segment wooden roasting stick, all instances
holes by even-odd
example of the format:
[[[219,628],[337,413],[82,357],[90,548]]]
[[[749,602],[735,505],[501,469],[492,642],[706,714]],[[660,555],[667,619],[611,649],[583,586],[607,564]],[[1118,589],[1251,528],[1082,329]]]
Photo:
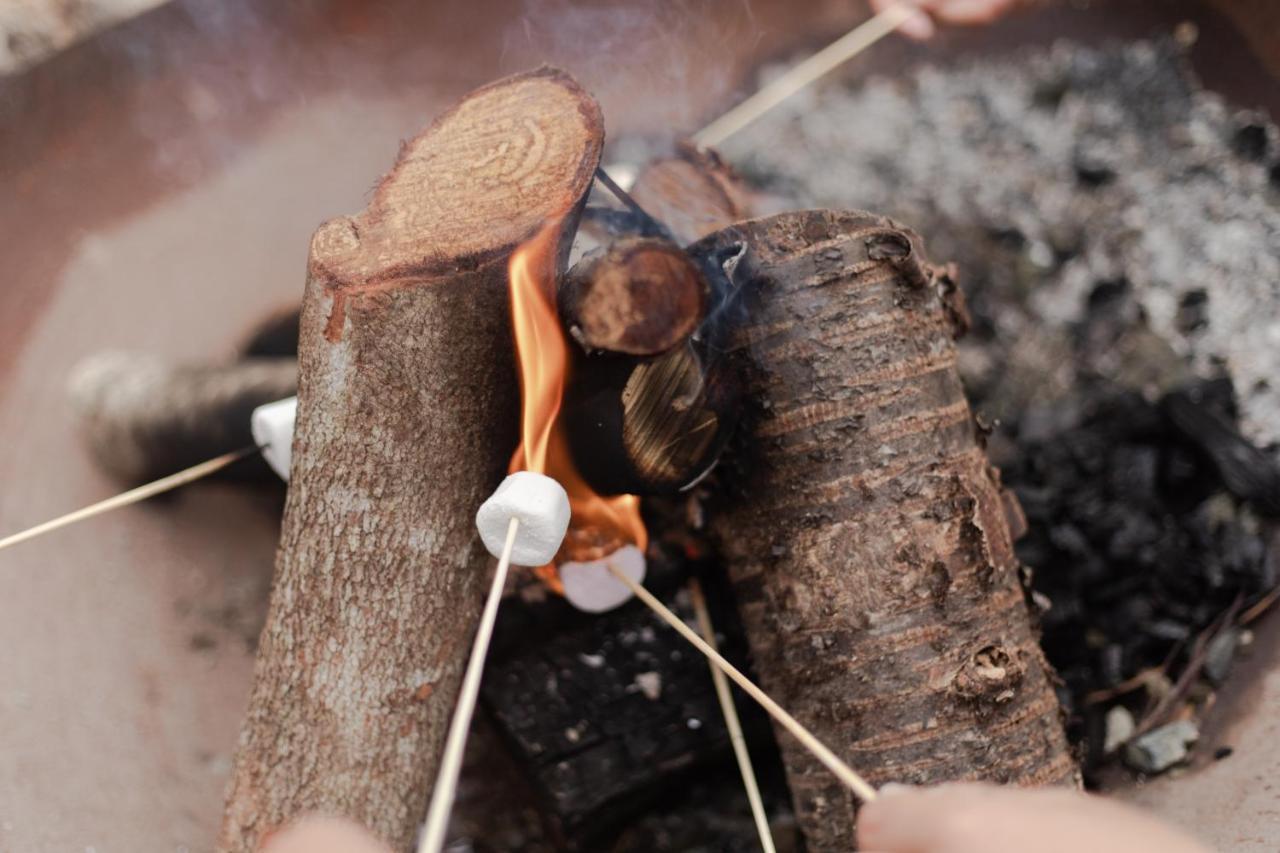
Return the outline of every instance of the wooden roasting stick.
[[[312,240],[300,334],[298,408],[292,472],[269,610],[259,649],[254,684],[233,770],[218,849],[248,853],[259,848],[266,833],[311,810],[346,816],[367,827],[397,851],[411,848],[438,770],[474,627],[481,613],[488,556],[475,534],[472,515],[504,472],[519,420],[506,285],[509,255],[547,220],[562,216],[570,234],[597,167],[603,136],[602,118],[594,100],[564,73],[544,69],[507,78],[471,93],[408,144],[363,213],[324,224]]]
[[[794,66],[731,110],[692,136],[694,142],[703,146],[717,146],[776,106],[854,57],[894,31],[916,12],[910,2],[902,2],[885,9],[825,48]]]
[[[877,790],[846,764],[767,694],[753,683],[645,588],[609,563],[608,568],[612,575],[629,588],[631,592],[687,640],[719,670],[732,679],[759,704],[862,801],[867,802],[877,799]]]
[[[492,637],[501,596],[508,574],[512,553],[519,530],[519,520],[513,517],[510,521],[504,546],[485,603],[481,619],[467,664],[461,691],[453,712],[444,752],[418,847],[419,853],[438,853],[442,850],[464,756],[467,736],[474,713],[488,649]]]
[[[713,662],[709,661],[711,673],[730,739],[740,771],[751,810],[764,853],[775,853],[775,847],[743,730],[726,676]],[[718,651],[714,630],[706,600],[699,581],[695,578],[690,580],[688,587],[699,629],[706,644],[714,651]]]

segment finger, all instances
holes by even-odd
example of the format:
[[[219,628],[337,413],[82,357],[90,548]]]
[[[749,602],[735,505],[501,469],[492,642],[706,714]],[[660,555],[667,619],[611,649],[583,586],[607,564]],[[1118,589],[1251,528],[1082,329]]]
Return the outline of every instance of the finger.
[[[366,831],[351,821],[329,817],[309,816],[301,819],[270,838],[263,849],[264,853],[390,853],[390,851]]]
[[[932,18],[924,11],[916,10],[898,26],[897,31],[903,35],[914,40],[926,40],[932,37],[936,31]],[[872,0],[871,5],[873,10],[878,13],[882,12],[892,7],[902,5],[917,5],[911,0]]]
[[[858,815],[857,824],[857,846],[859,850],[884,850],[896,853],[925,853],[938,840],[933,825],[937,815],[930,815],[929,797],[925,791],[912,789],[904,786],[887,786],[879,791],[881,795],[874,801],[863,806]]]
[[[972,25],[989,23],[1007,12],[1013,4],[1012,0],[936,0],[930,4],[934,15],[938,20],[955,25]]]

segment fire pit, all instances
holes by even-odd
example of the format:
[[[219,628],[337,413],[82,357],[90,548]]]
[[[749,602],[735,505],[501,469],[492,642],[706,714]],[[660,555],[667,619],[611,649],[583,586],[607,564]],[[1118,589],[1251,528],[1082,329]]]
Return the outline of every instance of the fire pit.
[[[919,112],[913,97],[937,96],[959,106],[979,102],[1042,116],[1045,134],[1065,118],[1087,120],[1073,105],[1153,86],[1190,104],[1221,146],[1199,149],[1217,171],[1207,197],[1234,198],[1267,182],[1275,132],[1261,116],[1239,121],[1221,108],[1215,113],[1177,71],[1176,47],[1159,46],[1095,52],[1075,48],[951,75],[931,91],[929,71],[915,76],[916,94],[892,99],[880,83],[847,97],[837,88],[809,106],[801,123],[782,115],[755,128],[727,150],[756,187],[803,202],[871,207],[901,216],[927,235],[931,258],[957,258],[975,326],[959,354],[969,392],[995,424],[987,451],[1021,495],[1030,525],[1019,556],[1039,571],[1032,601],[1042,607],[1047,651],[1063,671],[1074,737],[1090,746],[1086,768],[1100,767],[1108,722],[1123,729],[1121,707],[1152,734],[1210,700],[1201,673],[1220,682],[1234,647],[1248,646],[1248,622],[1264,611],[1270,586],[1270,457],[1255,448],[1266,443],[1268,390],[1255,383],[1266,362],[1243,365],[1237,354],[1255,351],[1248,324],[1217,323],[1214,288],[1165,296],[1123,242],[1108,243],[1091,229],[1061,236],[1062,224],[1118,216],[1140,205],[1120,191],[1163,183],[1085,142],[1072,154],[1064,197],[1044,206],[999,194],[973,209],[951,205],[969,192],[963,168],[891,170],[874,161],[874,139],[841,162],[833,148],[823,162],[851,164],[858,196],[843,196],[804,181],[803,160],[767,156],[797,142],[821,152],[844,108],[879,117]],[[714,784],[726,747],[703,665],[658,635],[659,625],[634,612],[614,622],[571,616],[534,584],[504,605],[513,624],[540,627],[499,637],[486,697],[489,713],[465,784],[457,830],[505,847],[534,848],[539,838],[590,846],[612,837],[620,849],[688,848],[709,813],[739,817],[712,830],[751,842],[750,824],[735,786]],[[656,498],[646,512],[657,543],[650,553],[651,584],[680,607],[678,578],[693,564],[720,565],[698,537],[666,532],[700,528],[704,497],[750,473],[730,467],[694,488],[695,500]],[[233,632],[256,637],[255,618],[208,602],[257,599],[224,585],[234,581],[210,569],[196,578],[216,592],[188,590],[192,656],[224,662]],[[567,703],[559,717],[515,714],[513,708],[548,695],[537,674],[595,688],[630,707],[628,731],[593,728],[616,707],[556,688]],[[982,677],[997,682],[992,701],[1029,681],[1026,659],[996,644],[973,655],[973,699],[984,696]],[[788,815],[781,771],[768,755],[759,759],[768,802],[783,834]],[[741,660],[744,647],[723,587],[711,589],[730,656]],[[999,95],[1002,78],[1031,68],[1040,87],[1020,102]],[[1228,355],[1236,401],[1218,384],[1187,383]],[[492,810],[495,797],[528,805],[507,809],[514,819],[500,827],[481,824],[472,815]],[[1203,569],[1191,585],[1168,564],[1186,553]],[[903,246],[892,239],[868,249],[868,261],[888,263]],[[259,297],[228,325],[243,329],[274,297]],[[85,245],[79,275],[88,275],[103,259],[101,245]],[[1188,124],[1186,115],[1163,116],[1153,108],[1143,113],[1152,126]],[[746,713],[756,748],[771,742],[762,720]],[[621,777],[604,746],[620,743],[630,765]],[[1181,541],[1142,532],[1171,518]],[[225,773],[226,746],[209,750],[212,774]],[[662,799],[675,778],[689,785],[677,804]],[[1014,503],[1005,500],[1000,524],[1019,524]],[[499,786],[490,777],[512,761],[519,767]],[[244,591],[264,582],[260,572],[240,577]],[[602,747],[589,762],[577,762],[587,742]],[[962,135],[965,116],[937,119]],[[901,146],[899,163],[929,154]],[[954,294],[949,271],[941,270],[935,283]],[[1236,283],[1229,258],[1213,269]],[[770,546],[765,551],[775,563],[795,558]],[[1140,374],[1114,383],[1117,365]],[[1101,453],[1110,476],[1103,486],[1096,464]],[[225,329],[205,342],[213,347],[231,338]],[[1033,146],[1027,172],[1044,168]],[[901,139],[947,136],[917,129]],[[1086,654],[1067,639],[1085,633]],[[1092,582],[1081,584],[1074,571],[1084,565]],[[816,472],[831,461],[813,456],[808,463]],[[1178,246],[1194,259],[1197,247],[1184,239]],[[178,678],[173,672],[157,682],[167,690]],[[1049,277],[1033,301],[1023,294]],[[995,181],[971,194],[998,193]],[[1019,370],[1000,370],[1001,360],[1018,362]]]

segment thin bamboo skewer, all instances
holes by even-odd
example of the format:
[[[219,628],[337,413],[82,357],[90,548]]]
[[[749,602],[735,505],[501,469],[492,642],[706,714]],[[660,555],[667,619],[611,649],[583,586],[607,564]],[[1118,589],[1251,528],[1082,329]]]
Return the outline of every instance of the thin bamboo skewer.
[[[721,670],[709,662],[709,666],[715,688],[743,780],[748,799],[764,853],[777,853],[760,793],[755,773],[727,678]],[[696,579],[691,579],[689,589],[695,613],[703,638],[709,647],[716,651],[715,634],[707,604],[700,585]]]
[[[757,119],[780,103],[857,55],[894,31],[916,12],[910,3],[903,2],[886,8],[822,50],[799,63],[696,133],[691,139],[700,146],[716,146]]]
[[[636,596],[701,652],[718,668],[756,701],[860,799],[867,803],[877,799],[877,790],[845,763],[777,703],[709,645],[674,613],[643,587],[615,567],[611,562],[606,562],[608,570]]]
[[[442,850],[450,814],[455,797],[467,738],[477,699],[485,661],[495,625],[497,612],[508,573],[511,556],[519,526],[519,520],[513,517],[510,522],[505,543],[484,608],[464,677],[459,698],[451,723],[440,768],[432,795],[424,828],[417,853],[438,853]]]
[[[211,475],[258,451],[259,447],[251,446],[227,453],[147,484],[142,485],[130,490],[11,535],[0,540],[0,551],[45,534],[111,511],[131,505]]]

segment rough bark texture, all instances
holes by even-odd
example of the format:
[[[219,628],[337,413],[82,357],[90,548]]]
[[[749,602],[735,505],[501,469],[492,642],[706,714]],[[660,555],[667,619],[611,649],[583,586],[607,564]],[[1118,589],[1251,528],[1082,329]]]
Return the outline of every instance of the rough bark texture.
[[[723,473],[726,494],[714,520],[758,670],[767,691],[874,783],[983,779],[1021,784],[1072,783],[1078,774],[1067,748],[1049,671],[1031,627],[1004,513],[998,472],[987,463],[957,374],[951,313],[914,232],[871,214],[822,211],[786,214],[744,224],[708,238],[708,242],[749,243],[752,305],[737,345],[751,357],[751,415],[743,431],[744,447]],[[855,800],[793,740],[780,734],[795,806],[811,851],[853,848]]]
[[[253,444],[249,421],[254,408],[295,394],[298,366],[294,358],[253,358],[229,365],[174,365],[150,356],[108,351],[91,357],[80,363],[71,376],[69,393],[84,438],[99,465],[122,481],[137,482],[157,478],[217,456]],[[275,477],[264,463],[256,459],[239,472],[247,475]]]
[[[506,291],[507,257],[549,218],[576,215],[597,165],[603,134],[598,106],[569,77],[544,68],[475,91],[409,144],[362,214],[325,223],[312,239],[300,335],[299,407],[291,481],[272,596],[219,844],[221,851],[255,851],[266,833],[305,811],[348,815],[400,850],[410,847],[423,814],[479,611],[489,560],[473,531],[474,511],[501,478],[515,438],[518,410]]]

